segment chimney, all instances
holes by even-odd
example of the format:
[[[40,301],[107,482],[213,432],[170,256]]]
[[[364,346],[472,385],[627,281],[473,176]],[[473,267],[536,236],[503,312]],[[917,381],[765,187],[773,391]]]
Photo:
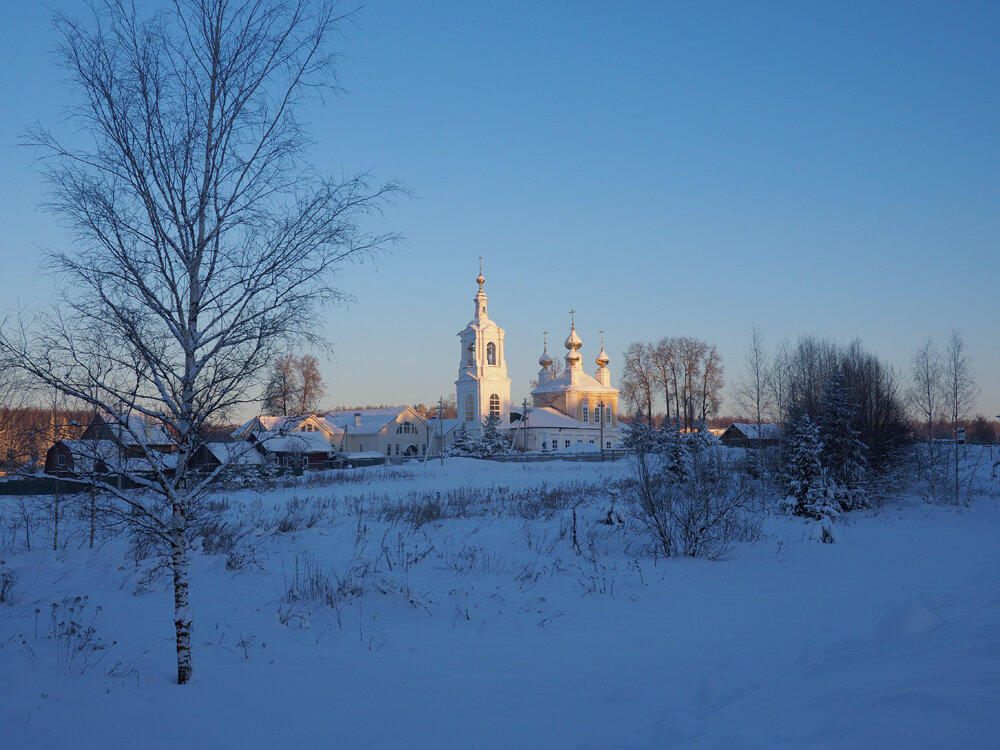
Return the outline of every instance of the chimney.
[[[354,412],[354,424],[355,428],[360,428],[362,423],[361,414],[360,412]]]

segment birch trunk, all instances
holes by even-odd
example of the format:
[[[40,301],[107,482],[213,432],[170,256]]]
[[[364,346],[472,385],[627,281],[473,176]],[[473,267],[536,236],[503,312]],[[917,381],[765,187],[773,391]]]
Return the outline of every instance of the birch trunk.
[[[186,535],[183,526],[173,531],[171,539],[171,565],[173,573],[176,647],[177,659],[177,684],[186,684],[190,681],[192,673],[191,638],[192,623],[188,591],[188,563],[186,549]]]

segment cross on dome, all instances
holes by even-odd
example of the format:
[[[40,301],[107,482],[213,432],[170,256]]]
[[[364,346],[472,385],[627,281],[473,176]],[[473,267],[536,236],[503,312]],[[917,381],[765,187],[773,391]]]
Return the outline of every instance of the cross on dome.
[[[543,352],[538,361],[543,368],[548,368],[553,364],[553,360],[547,351],[547,335],[548,331],[543,331]]]
[[[575,330],[575,309],[570,310],[571,318],[571,331],[564,344],[567,350],[573,353],[580,349],[582,345],[582,341]],[[577,356],[573,357],[574,361],[579,359],[578,353]]]

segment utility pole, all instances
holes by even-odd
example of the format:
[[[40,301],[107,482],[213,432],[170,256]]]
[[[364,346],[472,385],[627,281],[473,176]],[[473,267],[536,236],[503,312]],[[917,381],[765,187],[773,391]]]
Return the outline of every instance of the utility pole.
[[[606,406],[603,400],[598,403],[599,411],[598,413],[600,429],[600,447],[602,458],[602,463],[605,459],[604,454],[605,447],[604,438],[604,424],[605,418],[604,414]],[[603,343],[602,345],[602,352],[603,350]]]
[[[439,443],[440,465],[444,466],[443,425],[443,396],[439,396],[438,422],[439,432]]]

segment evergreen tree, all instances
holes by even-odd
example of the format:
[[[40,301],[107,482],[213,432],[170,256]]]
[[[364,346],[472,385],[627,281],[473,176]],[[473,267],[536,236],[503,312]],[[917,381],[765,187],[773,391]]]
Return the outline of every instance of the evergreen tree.
[[[692,450],[696,448],[691,440],[686,439],[680,428],[680,422],[678,418],[664,420],[659,431],[659,451],[664,457],[664,468],[670,479],[680,482],[690,479]]]
[[[637,453],[646,454],[658,452],[660,437],[658,433],[649,423],[636,420],[627,426],[623,439],[623,444],[626,450]]]
[[[482,435],[476,445],[476,452],[483,456],[491,456],[510,452],[510,446],[509,439],[500,431],[501,415],[491,413],[483,422]]]
[[[857,410],[844,383],[842,372],[838,369],[831,373],[826,382],[820,409],[819,434],[823,445],[822,462],[840,508],[845,511],[865,507],[868,503],[864,485],[867,471],[866,448],[853,426]]]
[[[473,454],[475,446],[474,442],[468,431],[467,425],[463,422],[458,429],[454,438],[446,451],[446,455],[451,456],[469,456]]]
[[[807,414],[803,414],[791,427],[786,449],[783,477],[787,493],[785,505],[793,514],[819,521],[818,536],[825,542],[833,541],[832,520],[839,516],[839,506],[832,487],[827,480],[821,459],[823,447],[818,428]]]

